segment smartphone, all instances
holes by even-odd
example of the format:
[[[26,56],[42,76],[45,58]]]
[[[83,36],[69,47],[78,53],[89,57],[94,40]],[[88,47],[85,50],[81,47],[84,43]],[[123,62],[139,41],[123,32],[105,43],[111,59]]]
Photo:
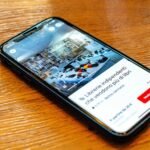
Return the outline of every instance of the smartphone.
[[[126,137],[133,134],[135,132],[147,122],[149,121],[150,115],[150,70],[112,47],[61,18],[55,17],[51,17],[35,25],[1,45],[1,58],[12,66],[19,73],[32,81],[36,82],[42,89],[46,90],[50,93],[52,93],[78,112],[88,120],[100,128],[117,137]]]

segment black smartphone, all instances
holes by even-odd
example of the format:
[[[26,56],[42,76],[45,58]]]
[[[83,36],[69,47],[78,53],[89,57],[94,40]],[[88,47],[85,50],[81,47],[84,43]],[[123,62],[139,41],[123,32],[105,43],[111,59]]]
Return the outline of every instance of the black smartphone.
[[[112,135],[119,137],[126,137],[133,134],[136,130],[144,125],[150,119],[150,70],[122,53],[84,31],[67,22],[63,19],[56,17],[51,17],[37,24],[9,40],[1,45],[1,58],[12,66],[17,71],[31,80],[38,83],[41,87],[56,95],[63,101],[70,105],[70,107],[75,109],[92,122]]]

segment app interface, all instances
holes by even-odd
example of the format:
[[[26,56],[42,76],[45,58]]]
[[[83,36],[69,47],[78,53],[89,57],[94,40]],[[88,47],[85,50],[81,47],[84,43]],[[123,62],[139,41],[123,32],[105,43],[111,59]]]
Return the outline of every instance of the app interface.
[[[21,64],[63,94],[80,107],[92,115],[97,120],[108,126],[116,132],[122,133],[127,131],[132,127],[140,120],[150,112],[150,74],[146,71],[134,64],[112,49],[87,35],[76,30],[62,21],[56,19],[52,19],[38,31],[18,42],[11,41],[4,46],[4,51]]]

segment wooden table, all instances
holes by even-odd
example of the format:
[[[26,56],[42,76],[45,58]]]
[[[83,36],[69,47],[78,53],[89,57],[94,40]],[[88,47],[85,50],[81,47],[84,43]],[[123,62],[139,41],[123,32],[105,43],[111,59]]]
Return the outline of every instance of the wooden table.
[[[0,149],[58,149],[62,150],[63,149],[67,150],[74,149],[76,150],[81,149],[91,149],[95,150],[106,149],[139,149],[148,150],[150,147],[150,129],[147,129],[139,134],[134,140],[125,144],[117,143],[112,142],[106,139],[99,133],[89,130],[87,126],[81,121],[71,114],[69,110],[65,108],[51,97],[47,98],[36,89],[17,76],[11,71],[4,64],[0,63]],[[120,50],[150,68],[150,0],[78,0],[4,0],[0,0],[0,43],[4,42],[4,41],[41,20],[51,16],[59,16],[69,21]]]

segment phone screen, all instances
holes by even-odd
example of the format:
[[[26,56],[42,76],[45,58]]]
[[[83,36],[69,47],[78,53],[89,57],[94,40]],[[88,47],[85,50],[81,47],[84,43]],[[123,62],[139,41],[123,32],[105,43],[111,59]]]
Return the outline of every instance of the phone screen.
[[[3,51],[15,60],[21,64],[61,93],[66,96],[74,103],[87,112],[97,120],[111,129],[115,132],[120,133],[124,133],[131,129],[134,125],[147,115],[150,111],[150,76],[149,72],[138,66],[126,57],[107,45],[95,39],[89,35],[81,31],[61,20],[57,19],[51,19],[43,25],[39,30],[31,34],[18,42],[14,40],[11,40],[3,46]]]

